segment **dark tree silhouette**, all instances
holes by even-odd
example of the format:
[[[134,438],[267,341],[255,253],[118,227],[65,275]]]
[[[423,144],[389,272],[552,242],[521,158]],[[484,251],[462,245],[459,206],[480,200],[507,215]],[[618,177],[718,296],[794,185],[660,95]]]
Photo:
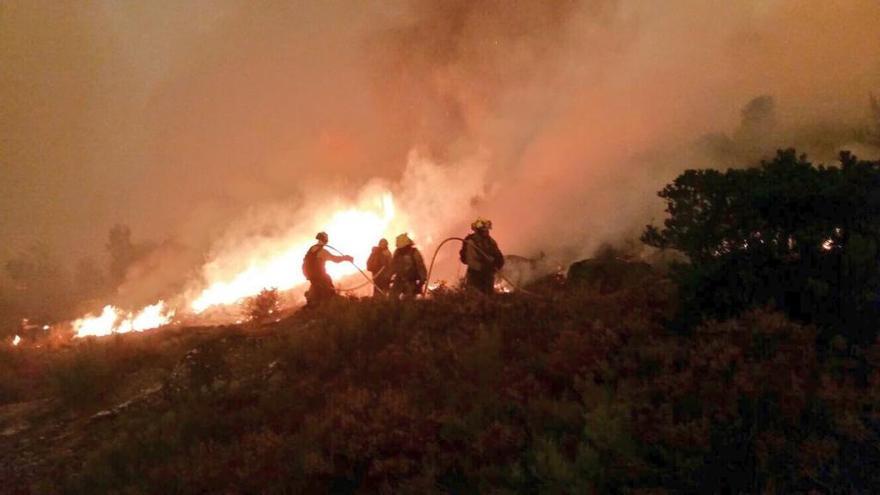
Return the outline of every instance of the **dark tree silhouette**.
[[[862,162],[848,152],[841,153],[839,166],[815,166],[790,148],[756,168],[721,171],[711,170],[687,170],[658,194],[666,200],[669,217],[662,228],[648,225],[641,239],[649,245],[681,251],[690,259],[690,263],[677,266],[674,273],[681,290],[683,324],[689,324],[707,317],[730,317],[749,307],[770,304],[785,310],[790,316],[846,335],[860,342],[870,341],[876,333],[878,290],[880,286],[880,162]]]
[[[126,274],[130,267],[139,260],[143,258],[156,248],[155,244],[151,242],[147,242],[133,243],[131,229],[126,225],[122,224],[118,224],[113,226],[109,232],[106,247],[110,256],[109,276],[109,280],[112,286],[117,286],[125,280]]]
[[[134,245],[131,240],[131,229],[126,225],[118,224],[113,226],[109,232],[106,247],[110,256],[110,264],[109,273],[111,281],[114,285],[118,284],[124,280],[126,270],[136,258],[136,250]]]
[[[13,310],[15,319],[26,317],[38,320],[50,320],[59,318],[66,314],[75,298],[70,285],[70,274],[57,260],[56,256],[44,245],[35,245],[5,262],[4,268],[12,284],[11,290],[7,297]]]

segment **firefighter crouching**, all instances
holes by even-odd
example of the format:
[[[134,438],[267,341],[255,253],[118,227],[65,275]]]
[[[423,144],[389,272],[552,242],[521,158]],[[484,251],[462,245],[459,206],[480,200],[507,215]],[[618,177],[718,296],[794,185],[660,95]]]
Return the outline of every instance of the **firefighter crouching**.
[[[504,258],[496,242],[489,234],[493,224],[488,220],[479,218],[470,225],[473,232],[466,237],[460,252],[460,259],[467,266],[466,279],[466,286],[491,295],[494,291],[494,281],[496,272],[504,266]]]
[[[381,297],[388,294],[392,275],[392,254],[388,247],[388,241],[384,238],[379,241],[378,245],[373,247],[370,255],[367,261],[367,270],[371,272],[374,286],[373,297]]]
[[[304,257],[302,266],[303,274],[310,283],[310,287],[305,294],[308,306],[314,306],[336,295],[332,280],[326,271],[325,262],[330,261],[337,263],[354,260],[351,256],[336,256],[327,251],[325,247],[328,242],[328,235],[324,232],[320,232],[315,236],[318,242],[309,249]]]
[[[421,292],[423,286],[426,282],[427,270],[422,255],[405,232],[396,238],[396,248],[392,260],[391,286],[390,290],[392,299],[413,298]]]

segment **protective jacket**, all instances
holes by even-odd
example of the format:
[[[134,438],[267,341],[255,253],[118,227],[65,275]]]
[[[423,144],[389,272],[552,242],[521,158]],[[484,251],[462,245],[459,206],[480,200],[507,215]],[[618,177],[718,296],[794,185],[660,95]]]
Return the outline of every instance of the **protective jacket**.
[[[371,272],[375,278],[391,279],[391,265],[393,257],[391,251],[387,248],[376,246],[372,248],[371,254],[367,261],[367,270]]]
[[[396,249],[393,256],[391,268],[392,268],[392,296],[397,298],[402,295],[405,297],[412,297],[421,292],[422,287],[426,280],[427,276],[427,270],[421,253],[414,246],[410,245]]]
[[[367,262],[367,269],[372,273],[373,279],[374,289],[373,293],[374,297],[384,296],[389,290],[392,274],[392,252],[386,247],[374,246],[372,250],[371,254]]]
[[[303,273],[310,282],[310,286],[305,295],[308,307],[312,307],[336,295],[334,286],[331,277],[326,273],[325,263],[328,261],[340,262],[345,261],[350,258],[343,256],[335,256],[328,252],[320,242],[312,246],[307,252],[304,257],[302,267]]]
[[[327,261],[340,262],[346,261],[346,257],[333,255],[326,250],[322,244],[319,243],[312,246],[307,252],[304,257],[302,267],[303,273],[307,280],[313,281],[317,279],[322,279],[328,276],[326,272],[325,264]]]
[[[460,257],[462,262],[467,265],[469,271],[484,272],[494,273],[502,268],[504,264],[504,258],[495,240],[486,234],[471,233],[466,237],[460,252]]]

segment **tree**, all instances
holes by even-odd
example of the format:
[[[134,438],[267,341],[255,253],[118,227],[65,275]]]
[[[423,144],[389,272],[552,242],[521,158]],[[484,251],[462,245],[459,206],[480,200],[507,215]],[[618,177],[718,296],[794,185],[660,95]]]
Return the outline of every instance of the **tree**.
[[[155,249],[155,244],[150,242],[141,242],[136,244],[131,240],[132,235],[131,230],[127,225],[121,224],[116,224],[109,230],[106,248],[110,256],[110,264],[108,272],[110,282],[112,286],[116,287],[125,281],[126,274],[131,266],[146,256]]]
[[[43,245],[35,245],[27,250],[21,251],[13,258],[6,261],[4,267],[7,275],[13,286],[8,296],[16,312],[15,319],[26,317],[38,320],[50,320],[63,317],[70,308],[74,298],[70,286],[70,274],[59,262],[49,248]]]
[[[116,286],[124,280],[126,270],[136,258],[136,250],[134,245],[131,240],[131,229],[126,225],[118,224],[113,226],[109,232],[106,247],[110,255],[110,263],[109,274],[112,281]]]
[[[686,324],[708,317],[730,317],[754,305],[774,305],[799,320],[844,333],[864,343],[873,338],[878,317],[877,296],[880,284],[880,162],[860,161],[848,152],[840,153],[840,166],[813,166],[805,157],[791,149],[778,152],[773,160],[751,169],[709,170],[688,170],[658,193],[666,202],[668,216],[662,228],[648,225],[642,236],[643,242],[659,248],[679,250],[691,260],[673,270],[682,295],[682,322]]]

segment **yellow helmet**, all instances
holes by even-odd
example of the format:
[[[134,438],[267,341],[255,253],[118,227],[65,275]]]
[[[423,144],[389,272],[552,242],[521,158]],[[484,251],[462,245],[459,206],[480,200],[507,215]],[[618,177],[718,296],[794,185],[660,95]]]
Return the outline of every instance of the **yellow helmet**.
[[[492,226],[492,221],[481,217],[478,217],[471,225],[472,230],[478,230],[482,229],[491,230]]]
[[[407,233],[402,233],[396,237],[396,247],[399,248],[406,247],[415,243],[409,237]]]

